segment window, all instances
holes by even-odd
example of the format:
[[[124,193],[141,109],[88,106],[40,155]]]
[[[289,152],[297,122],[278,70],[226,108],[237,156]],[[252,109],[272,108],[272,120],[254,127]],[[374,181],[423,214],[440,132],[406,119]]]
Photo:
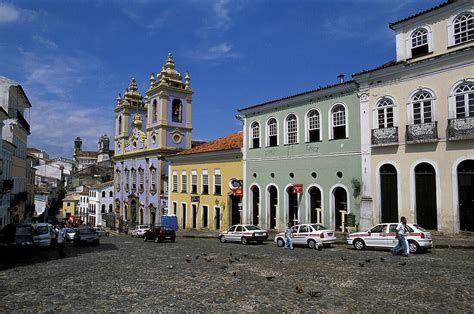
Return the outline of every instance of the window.
[[[207,170],[203,170],[202,173],[202,194],[209,194],[209,183],[208,172]]]
[[[208,207],[207,205],[203,205],[202,208],[202,227],[204,228],[208,228]]]
[[[455,91],[455,106],[456,118],[474,117],[474,83],[465,83],[457,88]]]
[[[187,191],[187,176],[186,171],[182,171],[181,178],[182,182],[181,180],[181,191],[182,193],[186,193]]]
[[[221,183],[222,185],[221,179],[222,181],[220,169],[215,169],[214,174],[214,194],[217,195],[221,195],[222,191],[222,190]]]
[[[109,204],[109,213],[112,213],[113,211],[113,205],[111,204]]]
[[[287,144],[294,144],[298,142],[298,137],[297,130],[298,132],[297,125],[297,119],[295,115],[294,114],[290,114],[286,119],[286,121],[287,139],[286,140]]]
[[[152,166],[150,169],[150,191],[155,192],[157,191],[157,187],[156,184],[157,180],[156,173],[156,169]]]
[[[139,191],[142,193],[144,190],[144,169],[140,168],[139,169],[138,171],[139,175]]]
[[[413,124],[418,124],[429,123],[433,122],[433,108],[432,106],[433,98],[430,92],[424,91],[420,91],[413,96],[411,101],[412,109],[412,114]]]
[[[157,101],[158,100],[154,99],[152,105],[152,121],[153,123],[157,121]]]
[[[251,148],[259,148],[260,146],[260,129],[258,121],[251,124]]]
[[[118,191],[120,191],[121,185],[120,186],[121,178],[121,174],[120,170],[117,170],[116,172],[115,183],[117,192]]]
[[[168,176],[164,176],[164,174],[161,179],[161,184],[162,182],[161,188],[162,186],[161,190],[161,193],[164,194],[168,194]]]
[[[120,134],[122,133],[122,118],[123,117],[119,116],[118,121],[118,128],[117,133]]]
[[[129,188],[130,176],[130,171],[127,169],[125,169],[125,191],[128,192],[129,192]]]
[[[389,128],[394,126],[394,105],[393,101],[389,98],[385,97],[378,101],[378,102],[376,106],[377,122],[378,128],[380,129]]]
[[[197,172],[196,170],[192,170],[191,181],[191,194],[197,194]]]
[[[102,204],[101,208],[101,212],[103,215],[106,211],[106,205],[104,204]]]
[[[411,50],[412,58],[414,58],[428,53],[429,51],[428,40],[428,32],[425,28],[421,28],[414,31],[411,36]]]
[[[131,170],[132,180],[132,192],[135,192],[137,188],[137,179],[136,170],[134,169]]]
[[[176,171],[174,171],[172,177],[172,192],[177,192],[178,190],[178,176]]]
[[[173,202],[172,205],[173,214],[176,215],[177,215],[177,203],[175,202]]]
[[[337,104],[332,108],[331,113],[332,136],[332,139],[343,139],[347,138],[346,129],[347,125],[346,124],[346,116],[345,107],[341,104]]]
[[[454,38],[454,44],[460,44],[474,39],[474,18],[472,13],[464,13],[457,17],[453,22],[454,30],[453,34]]]
[[[181,100],[177,99],[174,99],[172,102],[172,121],[175,122],[181,123],[182,121],[182,104]]]
[[[307,114],[307,128],[308,126],[307,141],[310,142],[316,142],[321,140],[320,135],[320,116],[318,111],[314,109]]]
[[[113,197],[113,191],[110,191],[109,193],[109,197]]]
[[[267,123],[267,129],[268,139],[267,146],[272,147],[278,146],[278,136],[277,121],[275,118],[271,118]]]
[[[106,196],[106,195],[105,191],[102,191],[102,197],[105,198]]]

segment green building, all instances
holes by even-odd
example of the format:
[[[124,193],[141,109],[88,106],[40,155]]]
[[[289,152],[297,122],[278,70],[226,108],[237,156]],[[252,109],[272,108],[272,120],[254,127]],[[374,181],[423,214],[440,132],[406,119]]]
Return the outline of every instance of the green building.
[[[342,230],[347,223],[346,213],[353,213],[358,224],[360,217],[360,197],[362,168],[360,130],[360,109],[356,83],[352,81],[345,82],[341,76],[339,84],[324,87],[245,108],[239,110],[244,122],[244,145],[243,150],[245,195],[242,206],[243,221],[268,229],[283,230],[287,223],[321,223],[334,230]]]

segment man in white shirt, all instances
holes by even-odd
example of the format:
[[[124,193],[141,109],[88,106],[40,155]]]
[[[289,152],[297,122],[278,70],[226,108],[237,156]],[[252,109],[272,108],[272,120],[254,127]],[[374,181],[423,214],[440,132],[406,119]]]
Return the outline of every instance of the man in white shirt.
[[[293,246],[292,241],[293,233],[291,227],[291,223],[288,223],[286,228],[285,231],[285,249],[289,248],[292,250],[293,250]]]
[[[407,257],[408,257],[408,243],[405,237],[405,236],[408,231],[406,224],[407,222],[406,218],[403,215],[401,218],[401,222],[397,225],[396,230],[396,236],[398,240],[398,244],[393,248],[391,250],[392,255],[396,255],[400,250],[400,248],[402,252],[402,256]]]

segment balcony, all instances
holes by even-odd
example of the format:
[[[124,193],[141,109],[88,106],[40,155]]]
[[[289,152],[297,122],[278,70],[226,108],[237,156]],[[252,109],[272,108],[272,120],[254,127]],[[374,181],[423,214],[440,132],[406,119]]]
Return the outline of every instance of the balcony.
[[[407,125],[406,128],[406,143],[408,144],[423,143],[434,142],[438,141],[437,122],[433,122],[431,123],[427,123]]]
[[[398,127],[390,127],[388,128],[372,129],[371,142],[373,146],[380,146],[397,145],[398,143]]]
[[[23,116],[20,111],[17,111],[17,119],[19,124],[29,133],[30,133],[30,126],[29,124]]]
[[[474,117],[465,117],[467,118],[462,118],[448,119],[448,140],[457,140],[474,139]]]

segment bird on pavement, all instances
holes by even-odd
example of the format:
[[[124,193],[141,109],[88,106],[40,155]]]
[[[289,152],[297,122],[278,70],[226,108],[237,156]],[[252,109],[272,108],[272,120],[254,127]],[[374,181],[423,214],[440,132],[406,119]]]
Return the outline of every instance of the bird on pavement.
[[[237,272],[235,270],[233,273],[234,278],[235,277],[237,276]]]
[[[234,257],[234,260],[240,262],[240,259],[238,257]]]
[[[364,267],[365,266],[364,263],[359,263],[359,267]]]
[[[169,269],[173,269],[175,267],[173,265],[169,265],[168,268]]]
[[[229,258],[229,263],[231,263],[231,264],[235,262],[234,260]]]
[[[366,259],[365,262],[370,263],[372,259]]]
[[[341,256],[341,260],[343,261],[346,261],[347,259]]]
[[[226,270],[228,268],[226,267],[228,266],[225,265],[221,266],[222,271],[223,270]]]
[[[230,256],[232,257],[233,255],[232,251],[229,255]]]
[[[299,293],[303,293],[303,288],[298,286],[296,286],[296,292]]]
[[[401,266],[405,266],[407,264],[406,260],[405,262],[400,263]]]
[[[381,262],[384,262],[385,260],[385,258],[381,257],[380,258]]]
[[[265,277],[268,281],[272,281],[274,278],[274,276],[265,276]]]
[[[307,294],[312,297],[317,297],[321,296],[322,292],[320,291],[308,291]]]
[[[185,259],[187,263],[190,263],[191,261],[191,259],[189,258],[187,258]]]

